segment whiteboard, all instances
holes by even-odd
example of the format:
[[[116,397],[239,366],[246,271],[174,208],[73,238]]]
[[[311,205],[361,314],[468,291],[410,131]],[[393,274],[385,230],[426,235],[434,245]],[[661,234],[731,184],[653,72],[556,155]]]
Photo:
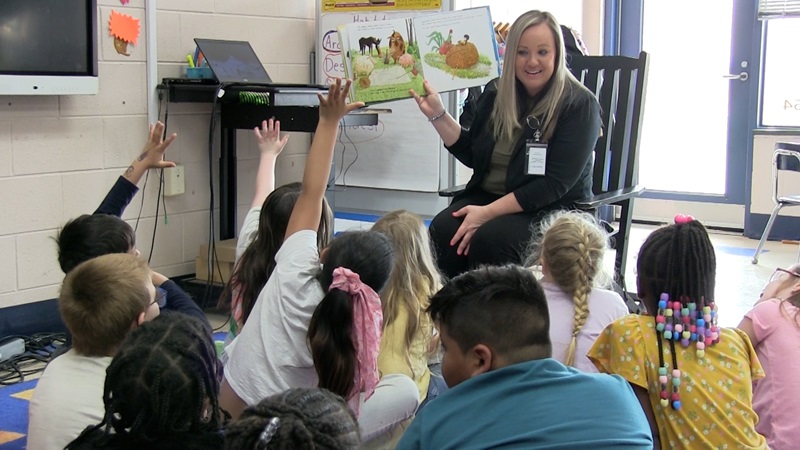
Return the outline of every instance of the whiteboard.
[[[348,126],[341,130],[334,157],[336,169],[336,185],[423,192],[437,192],[439,188],[441,140],[433,127],[419,110],[413,98],[378,104],[374,108],[388,108],[393,111],[389,114],[379,114],[379,123],[375,126]],[[342,57],[336,30],[339,25],[359,21],[374,21],[392,18],[403,18],[440,11],[360,11],[321,13],[321,5],[317,0],[317,19],[316,53],[317,83],[328,84],[336,77],[344,77]],[[443,0],[443,10],[450,10],[450,1]],[[442,100],[447,104],[446,94]]]

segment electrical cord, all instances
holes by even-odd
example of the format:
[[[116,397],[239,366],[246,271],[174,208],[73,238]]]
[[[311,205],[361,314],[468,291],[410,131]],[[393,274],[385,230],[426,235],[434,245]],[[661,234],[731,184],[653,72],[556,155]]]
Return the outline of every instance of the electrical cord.
[[[9,336],[3,339],[4,341],[8,339],[19,338],[24,340],[25,344],[25,352],[0,363],[0,385],[6,386],[24,382],[26,377],[43,371],[47,364],[51,359],[56,350],[66,343],[66,335],[63,333],[40,333],[30,336]]]

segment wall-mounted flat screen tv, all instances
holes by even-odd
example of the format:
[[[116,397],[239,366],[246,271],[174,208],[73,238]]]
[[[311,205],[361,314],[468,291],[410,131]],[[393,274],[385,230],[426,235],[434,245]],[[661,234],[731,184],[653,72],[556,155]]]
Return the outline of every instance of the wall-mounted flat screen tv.
[[[96,94],[98,90],[97,0],[0,0],[0,95],[59,95]]]

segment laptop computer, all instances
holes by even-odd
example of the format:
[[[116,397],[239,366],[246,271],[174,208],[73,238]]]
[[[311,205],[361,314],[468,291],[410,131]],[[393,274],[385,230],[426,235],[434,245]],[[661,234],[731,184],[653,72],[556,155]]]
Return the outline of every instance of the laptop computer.
[[[194,38],[194,40],[218,81],[225,84],[236,83],[269,84],[273,82],[249,43],[244,41],[232,41]]]
[[[226,84],[235,83],[257,85],[268,85],[274,88],[287,88],[291,90],[302,89],[315,92],[322,90],[327,91],[327,86],[311,84],[285,83],[274,83],[248,41],[237,41],[195,38],[194,40],[217,79],[219,83]]]

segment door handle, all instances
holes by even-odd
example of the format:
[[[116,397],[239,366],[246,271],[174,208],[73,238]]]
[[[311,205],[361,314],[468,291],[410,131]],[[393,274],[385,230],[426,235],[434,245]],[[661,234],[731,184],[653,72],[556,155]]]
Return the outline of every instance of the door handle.
[[[730,74],[722,75],[723,78],[728,79],[737,79],[741,81],[747,81],[749,77],[748,73],[743,71],[744,72],[742,72],[738,74]]]

